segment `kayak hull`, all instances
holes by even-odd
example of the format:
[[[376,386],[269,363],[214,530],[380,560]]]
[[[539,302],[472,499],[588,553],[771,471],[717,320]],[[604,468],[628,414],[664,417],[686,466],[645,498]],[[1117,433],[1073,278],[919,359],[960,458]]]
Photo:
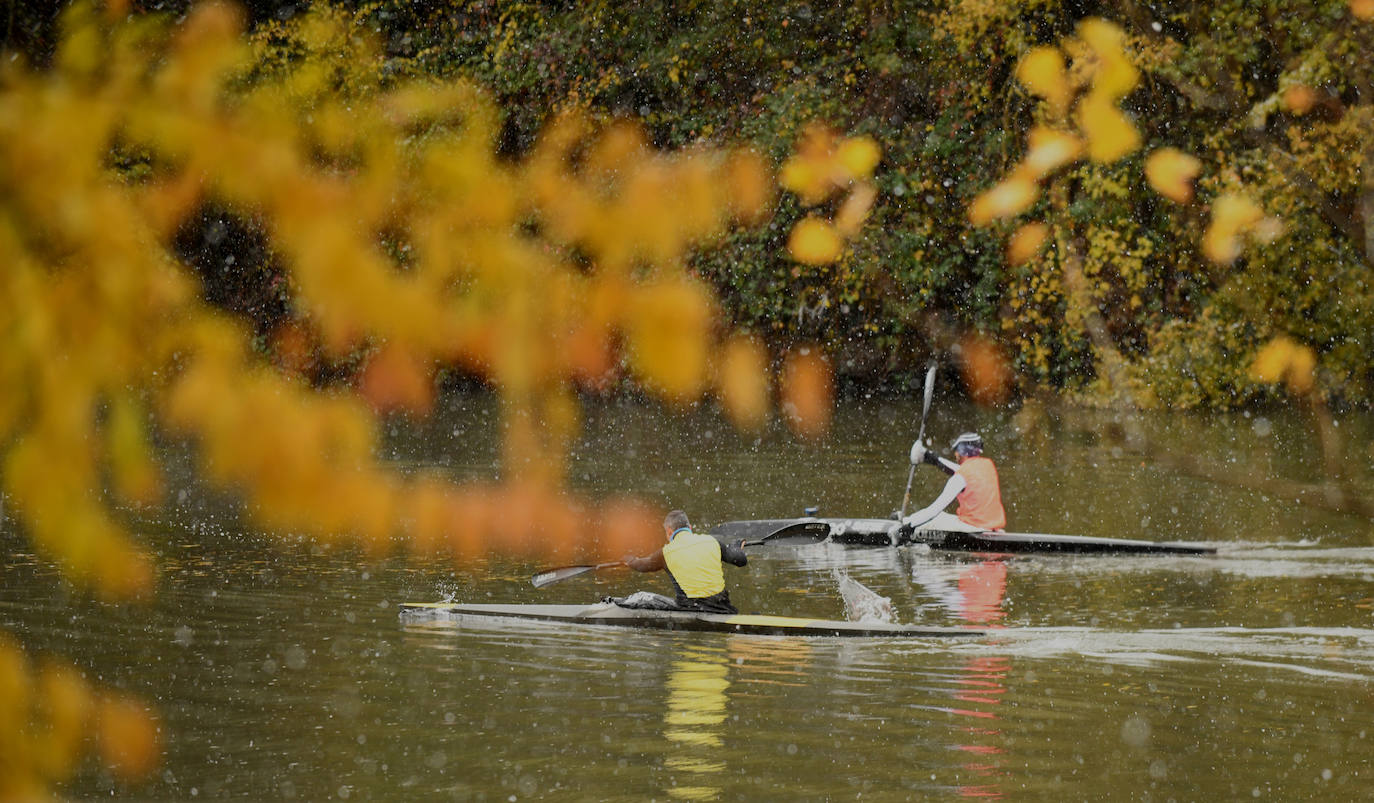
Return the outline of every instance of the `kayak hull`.
[[[526,604],[499,605],[447,603],[402,603],[399,607],[402,616],[430,616],[450,618],[513,618],[525,620],[630,628],[737,633],[753,635],[786,636],[917,638],[983,636],[987,631],[981,628],[912,626],[877,622],[855,622],[744,614],[709,614],[692,612],[627,609],[608,602],[586,605]]]
[[[911,529],[892,519],[803,519],[737,520],[723,523],[711,529],[712,534],[726,543],[741,538],[750,540],[799,522],[815,522],[816,526],[829,525],[829,540],[836,543],[869,546],[898,546],[910,544],[925,544],[932,549],[999,554],[1076,554],[1207,555],[1216,553],[1216,548],[1201,544],[1177,542],[1156,542],[1132,539],[1104,538],[1054,534],[991,532],[969,527],[965,529]]]

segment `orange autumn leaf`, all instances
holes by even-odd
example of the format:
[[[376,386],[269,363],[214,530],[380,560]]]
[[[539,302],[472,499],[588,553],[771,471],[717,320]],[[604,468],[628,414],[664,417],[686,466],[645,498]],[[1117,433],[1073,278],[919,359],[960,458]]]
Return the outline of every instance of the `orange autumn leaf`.
[[[830,188],[824,172],[818,165],[793,157],[784,162],[779,172],[779,185],[799,196],[808,205],[813,205],[824,199]]]
[[[272,353],[278,365],[286,372],[296,374],[305,374],[317,359],[312,339],[307,329],[298,322],[289,322],[278,327],[272,335]]]
[[[719,397],[726,412],[733,424],[739,429],[748,430],[756,429],[764,423],[769,403],[767,372],[767,354],[764,348],[756,339],[746,336],[734,336],[725,344],[718,374]]]
[[[562,351],[571,377],[584,387],[600,391],[608,389],[614,377],[614,364],[608,330],[590,324],[582,324],[565,338]]]
[[[662,521],[666,512],[639,501],[627,499],[614,499],[603,504],[597,514],[595,531],[593,535],[594,556],[605,559],[618,559],[625,554],[646,555],[663,545],[664,539]]]
[[[1017,229],[1010,239],[1007,248],[1007,260],[1012,265],[1018,265],[1026,263],[1040,253],[1048,237],[1049,229],[1045,223],[1028,223]]]
[[[1367,21],[1374,20],[1374,0],[1350,0],[1349,7],[1353,16],[1363,21]]]
[[[112,543],[107,547],[96,575],[102,592],[116,599],[127,601],[146,601],[150,599],[154,590],[156,574],[152,560],[147,555],[136,549]]]
[[[143,704],[129,697],[120,695],[107,695],[101,699],[97,716],[97,731],[100,754],[104,762],[124,781],[135,781],[147,775],[158,764],[162,750],[158,723]]]
[[[1201,168],[1201,163],[1197,158],[1173,148],[1164,147],[1156,150],[1150,154],[1145,163],[1145,174],[1152,187],[1163,196],[1181,204],[1189,203],[1193,195],[1193,182]]]
[[[433,405],[434,387],[429,373],[407,350],[389,344],[384,346],[369,360],[358,381],[359,394],[378,412],[406,411],[426,415]]]
[[[767,170],[761,157],[754,153],[745,151],[733,154],[729,159],[725,168],[726,181],[732,190],[731,201],[733,211],[742,221],[751,222],[760,219],[768,209],[772,201],[773,186]]]
[[[816,205],[829,196],[846,177],[843,170],[836,162],[836,137],[833,131],[823,125],[812,123],[804,131],[793,154],[783,163],[779,175],[779,185],[799,196],[805,205]]]
[[[843,241],[835,227],[831,223],[814,216],[803,219],[793,228],[788,241],[788,250],[793,259],[804,264],[813,265],[821,265],[830,263],[838,259],[843,249]]]
[[[961,375],[972,400],[981,405],[994,405],[1004,402],[1010,394],[1013,376],[1010,363],[1000,348],[991,340],[980,335],[969,335],[960,342],[959,351]]]
[[[1319,97],[1317,91],[1308,85],[1296,84],[1288,87],[1284,90],[1281,97],[1284,108],[1299,116],[1304,115],[1313,108]]]
[[[784,361],[780,382],[781,408],[789,426],[798,436],[809,439],[819,439],[828,430],[833,404],[833,388],[831,371],[828,363],[813,345],[799,348],[788,354]]]
[[[968,213],[969,219],[974,225],[982,225],[997,219],[1018,215],[1030,207],[1037,199],[1039,190],[1035,182],[1024,176],[1013,176],[977,196],[971,205]]]

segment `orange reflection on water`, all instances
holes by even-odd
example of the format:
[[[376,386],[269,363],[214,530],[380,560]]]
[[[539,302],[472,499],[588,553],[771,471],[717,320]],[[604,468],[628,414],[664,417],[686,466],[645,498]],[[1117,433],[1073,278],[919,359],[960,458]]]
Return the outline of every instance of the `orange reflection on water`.
[[[1007,656],[978,656],[964,664],[960,678],[956,682],[955,699],[969,707],[952,709],[955,714],[985,721],[999,720],[997,709],[1007,691],[1005,680],[1011,666]],[[958,582],[959,615],[970,622],[991,624],[1006,616],[1002,606],[1005,596],[1007,569],[1005,562],[998,560],[985,560],[961,573]],[[958,792],[961,797],[998,798],[1005,796],[999,785],[1004,773],[997,758],[1003,753],[1000,743],[1002,734],[1001,729],[985,725],[969,725],[963,728],[970,743],[955,746],[957,750],[970,754],[970,760],[962,765],[962,769],[985,782],[959,785]]]
[[[996,710],[1006,692],[1005,679],[1010,669],[1010,659],[1005,656],[974,657],[964,664],[954,694],[956,700],[970,704],[969,708],[951,708],[952,713],[984,721],[996,721],[999,717]],[[1004,774],[998,758],[1004,752],[1000,745],[1002,730],[989,724],[969,725],[962,728],[969,743],[956,745],[955,749],[972,755],[960,768],[978,778],[987,780],[982,783],[962,784],[957,788],[961,797],[999,798],[1004,796],[999,784]]]
[[[958,581],[959,595],[959,613],[966,620],[979,623],[992,623],[1005,616],[1002,606],[1006,587],[1007,567],[1004,561],[996,560],[986,560],[961,573]]]

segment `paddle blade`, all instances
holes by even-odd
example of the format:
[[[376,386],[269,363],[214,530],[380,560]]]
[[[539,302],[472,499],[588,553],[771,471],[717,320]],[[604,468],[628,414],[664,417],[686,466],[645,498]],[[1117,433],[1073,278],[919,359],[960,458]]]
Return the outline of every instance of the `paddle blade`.
[[[789,524],[755,541],[746,542],[744,546],[750,546],[766,544],[779,545],[796,545],[818,543],[827,539],[830,533],[830,526],[827,522],[813,520],[809,521],[804,520]]]
[[[918,441],[923,438],[926,420],[932,403],[935,383],[935,377],[937,370],[937,364],[932,362],[929,367],[926,375],[924,391],[922,416],[919,430]]]
[[[606,563],[601,565],[586,565],[559,567],[542,571],[533,575],[531,579],[532,585],[537,588],[541,588],[556,583],[587,573],[595,571]]]

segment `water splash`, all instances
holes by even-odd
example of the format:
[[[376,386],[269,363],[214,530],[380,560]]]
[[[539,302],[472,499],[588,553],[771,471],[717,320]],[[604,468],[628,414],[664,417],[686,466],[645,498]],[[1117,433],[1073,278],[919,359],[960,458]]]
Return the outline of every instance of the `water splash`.
[[[848,575],[847,571],[835,569],[832,573],[845,604],[846,617],[849,621],[860,622],[877,622],[890,623],[894,621],[894,614],[890,598],[879,595]]]

